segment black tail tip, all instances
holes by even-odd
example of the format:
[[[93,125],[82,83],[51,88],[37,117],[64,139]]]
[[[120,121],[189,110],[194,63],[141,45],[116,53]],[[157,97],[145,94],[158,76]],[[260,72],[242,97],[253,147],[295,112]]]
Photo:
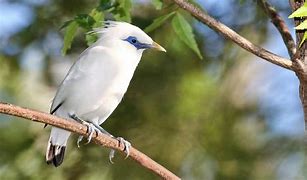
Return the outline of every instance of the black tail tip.
[[[66,146],[53,145],[50,143],[49,142],[48,148],[46,154],[46,163],[48,164],[52,164],[56,167],[60,166],[63,162],[65,153]]]

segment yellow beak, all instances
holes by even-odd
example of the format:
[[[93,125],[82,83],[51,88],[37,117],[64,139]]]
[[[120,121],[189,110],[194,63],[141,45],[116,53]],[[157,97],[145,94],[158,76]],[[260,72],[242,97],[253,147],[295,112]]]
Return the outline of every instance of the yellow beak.
[[[155,48],[156,50],[166,52],[166,51],[162,46],[155,42],[152,43],[152,48]]]

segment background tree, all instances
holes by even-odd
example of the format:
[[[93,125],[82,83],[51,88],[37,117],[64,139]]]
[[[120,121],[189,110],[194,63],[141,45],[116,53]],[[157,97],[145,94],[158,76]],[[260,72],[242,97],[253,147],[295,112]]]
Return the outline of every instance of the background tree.
[[[253,61],[254,57],[231,42],[225,40],[200,22],[195,20],[184,8],[189,9],[184,5],[185,1],[130,1],[126,0],[110,1],[79,1],[27,1],[19,2],[3,1],[0,12],[22,12],[23,24],[17,23],[5,33],[1,32],[1,47],[0,96],[1,100],[48,112],[49,104],[57,86],[72,62],[83,49],[95,39],[93,35],[84,33],[99,25],[101,19],[114,19],[128,21],[148,31],[153,38],[167,49],[169,53],[157,57],[156,52],[147,52],[140,64],[130,87],[122,103],[103,126],[115,135],[126,137],[136,147],[180,176],[185,179],[268,179],[281,178],[292,179],[305,177],[304,158],[304,150],[301,146],[302,123],[292,124],[295,130],[291,133],[291,128],[275,128],[286,118],[303,120],[297,104],[292,105],[286,97],[293,97],[290,93],[277,95],[272,92],[281,92],[289,86],[296,86],[295,82],[282,86],[286,80],[278,77],[278,73],[288,71],[284,69],[271,70],[271,66],[260,61]],[[43,159],[49,132],[42,129],[42,125],[18,120],[11,117],[1,116],[0,131],[1,144],[0,149],[0,177],[4,179],[18,178],[49,179],[61,178],[66,179],[122,179],[155,179],[155,177],[130,160],[124,160],[119,155],[115,160],[115,165],[110,165],[107,159],[108,150],[91,145],[77,149],[74,141],[70,143],[65,162],[61,168],[52,168],[46,165]],[[219,2],[199,1],[198,6],[254,43],[267,46],[270,41],[281,42],[281,38],[271,38],[278,31],[272,31],[271,16],[272,11],[268,11],[266,1],[259,1],[260,7],[255,2],[230,0]],[[280,62],[286,62],[283,67],[296,71],[299,77],[304,77],[290,64],[301,61],[303,56],[295,56],[291,46],[281,46],[283,43],[273,43],[285,52],[289,52],[292,57],[301,57],[292,61],[282,58]],[[282,17],[286,17],[292,13],[288,2],[272,2]],[[59,29],[63,23],[68,21],[65,27],[64,47],[62,53],[68,51],[66,56],[61,56],[62,40]],[[289,116],[281,118],[278,116],[283,110],[292,108],[292,114],[300,114],[294,118]],[[279,91],[263,90],[273,80],[282,82],[273,88]],[[13,21],[13,16],[6,13],[7,19],[1,19],[3,32],[8,21]],[[303,5],[303,1],[295,1],[291,6],[293,10]],[[304,43],[297,52],[304,51]],[[304,78],[300,78],[300,84],[304,83]]]

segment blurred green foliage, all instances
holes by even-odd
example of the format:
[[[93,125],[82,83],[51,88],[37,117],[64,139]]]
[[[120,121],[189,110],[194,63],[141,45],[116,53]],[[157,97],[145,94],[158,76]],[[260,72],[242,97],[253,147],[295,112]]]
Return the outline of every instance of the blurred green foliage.
[[[10,42],[17,44],[21,49],[15,54],[0,54],[0,99],[4,101],[48,112],[49,105],[61,78],[63,78],[66,70],[62,68],[76,59],[76,54],[80,54],[94,39],[85,33],[93,27],[100,27],[99,20],[112,18],[129,21],[142,28],[148,27],[157,18],[175,11],[179,12],[172,21],[160,21],[155,26],[156,30],[149,33],[154,40],[166,48],[169,53],[145,52],[129,88],[122,102],[112,115],[102,126],[114,135],[125,137],[134,146],[184,179],[275,179],[282,158],[300,150],[299,139],[274,136],[270,135],[270,130],[259,108],[256,100],[251,100],[244,95],[245,88],[254,76],[242,77],[240,72],[248,66],[245,62],[249,57],[247,53],[240,50],[234,45],[219,38],[214,40],[215,44],[206,43],[216,34],[210,31],[205,34],[200,33],[207,27],[198,27],[192,19],[171,4],[161,4],[161,1],[146,2],[116,1],[101,1],[96,8],[97,1],[74,0],[50,1],[46,4],[33,7],[36,17],[30,26],[10,38]],[[70,139],[63,165],[57,168],[46,165],[44,158],[50,127],[43,130],[43,125],[6,116],[0,114],[0,179],[157,179],[157,177],[129,159],[125,160],[122,155],[116,155],[114,165],[108,162],[108,149],[91,144],[77,148],[74,137]],[[237,0],[232,9],[248,9],[251,17],[245,21],[230,21],[228,24],[237,31],[257,43],[264,43],[267,38],[267,20],[255,4]],[[61,57],[59,51],[53,52],[48,45],[52,44],[53,38],[47,38],[50,34],[59,33],[59,27],[68,20],[64,41],[64,53],[72,45],[65,58]],[[32,45],[36,51],[43,53],[42,64],[38,69],[35,64],[27,68],[22,60],[23,55]],[[200,50],[196,47],[189,47],[187,42],[195,41],[189,33],[183,40],[178,35],[192,32],[187,23],[192,27]],[[236,19],[242,11],[233,11],[233,14],[227,14],[228,18]],[[174,24],[181,24],[183,29],[174,29]],[[84,31],[76,30],[77,23]],[[215,11],[217,18],[224,16]],[[200,53],[204,60],[199,60]]]

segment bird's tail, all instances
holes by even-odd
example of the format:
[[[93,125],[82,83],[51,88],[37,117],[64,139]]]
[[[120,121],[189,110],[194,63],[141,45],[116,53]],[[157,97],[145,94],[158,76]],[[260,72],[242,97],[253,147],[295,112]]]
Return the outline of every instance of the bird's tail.
[[[71,133],[68,131],[54,127],[53,126],[51,132],[50,137],[48,143],[46,154],[46,160],[47,164],[52,164],[56,167],[58,167],[63,162],[67,141]]]

